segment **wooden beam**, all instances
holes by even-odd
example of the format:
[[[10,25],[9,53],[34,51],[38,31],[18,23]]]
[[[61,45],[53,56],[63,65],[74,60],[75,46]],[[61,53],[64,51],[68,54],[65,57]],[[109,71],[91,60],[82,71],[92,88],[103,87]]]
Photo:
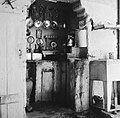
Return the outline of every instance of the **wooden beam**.
[[[8,95],[4,95],[0,96],[0,105],[4,104],[15,103],[19,101],[19,97],[18,94],[10,94]]]

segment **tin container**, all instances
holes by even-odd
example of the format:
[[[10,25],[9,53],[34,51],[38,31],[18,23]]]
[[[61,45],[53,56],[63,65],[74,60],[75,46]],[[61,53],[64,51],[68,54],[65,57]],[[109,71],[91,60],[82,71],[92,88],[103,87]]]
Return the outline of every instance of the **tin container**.
[[[109,52],[109,59],[114,59],[114,52]]]

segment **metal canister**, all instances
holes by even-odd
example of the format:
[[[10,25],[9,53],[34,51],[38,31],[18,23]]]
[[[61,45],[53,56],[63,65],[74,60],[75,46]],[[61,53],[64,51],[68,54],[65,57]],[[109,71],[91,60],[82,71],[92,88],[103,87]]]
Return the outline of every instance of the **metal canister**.
[[[114,52],[109,52],[109,59],[114,59]]]

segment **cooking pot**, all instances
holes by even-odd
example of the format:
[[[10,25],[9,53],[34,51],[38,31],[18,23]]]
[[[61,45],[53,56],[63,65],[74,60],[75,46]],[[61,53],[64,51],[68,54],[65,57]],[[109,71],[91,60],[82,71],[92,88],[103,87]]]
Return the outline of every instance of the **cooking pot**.
[[[45,28],[49,28],[50,26],[50,21],[49,20],[45,20],[43,23],[43,27]]]
[[[34,22],[34,26],[37,28],[41,27],[43,25],[42,21],[37,20]]]
[[[58,23],[56,21],[52,21],[51,24],[52,29],[56,29],[58,27]]]

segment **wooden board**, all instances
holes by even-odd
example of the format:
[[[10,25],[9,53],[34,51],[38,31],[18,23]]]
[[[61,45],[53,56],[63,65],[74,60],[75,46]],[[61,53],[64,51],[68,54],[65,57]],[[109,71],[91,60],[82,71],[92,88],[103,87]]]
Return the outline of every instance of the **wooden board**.
[[[21,118],[25,117],[25,113],[24,108],[26,103],[25,102],[26,90],[25,81],[26,83],[25,76],[25,22],[22,18],[20,14],[8,13],[3,12],[5,13],[0,13],[0,28],[1,26],[0,35],[0,56],[1,54],[0,63],[0,99],[1,97],[0,106],[0,118]]]

